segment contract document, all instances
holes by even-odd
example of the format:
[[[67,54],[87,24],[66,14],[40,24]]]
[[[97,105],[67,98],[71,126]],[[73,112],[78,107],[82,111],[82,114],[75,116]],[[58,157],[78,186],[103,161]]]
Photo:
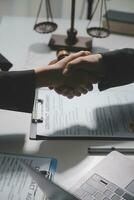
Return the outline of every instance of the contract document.
[[[36,183],[31,177],[29,173],[24,169],[20,162],[21,159],[22,163],[24,161],[28,163],[31,166],[38,171],[39,171],[45,175],[46,177],[51,179],[54,174],[56,167],[57,161],[54,159],[45,157],[33,156],[28,156],[12,154],[0,153],[0,199],[3,200],[41,200],[45,199],[45,196]]]
[[[106,92],[90,92],[87,94],[80,97],[75,97],[70,100],[62,96],[57,94],[53,91],[43,89],[39,90],[35,104],[32,118],[31,133],[31,139],[35,139],[33,138],[36,137],[36,139],[46,137],[46,139],[59,138],[81,138],[101,138],[105,139],[109,138],[113,139],[123,138],[134,139],[134,132],[130,128],[130,124],[134,123],[134,93],[125,91],[118,92],[114,91]]]

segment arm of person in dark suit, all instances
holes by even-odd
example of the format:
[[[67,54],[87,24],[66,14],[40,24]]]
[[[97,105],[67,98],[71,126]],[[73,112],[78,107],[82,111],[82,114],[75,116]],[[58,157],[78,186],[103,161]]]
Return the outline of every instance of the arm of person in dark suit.
[[[5,109],[24,112],[27,112],[31,113],[33,108],[34,97],[35,93],[35,88],[44,87],[56,87],[62,85],[68,85],[70,88],[75,87],[79,87],[79,83],[87,84],[88,82],[88,76],[86,76],[87,78],[83,79],[80,74],[76,77],[64,77],[62,73],[62,71],[65,65],[72,60],[80,56],[88,55],[84,53],[86,52],[78,52],[67,57],[60,61],[45,67],[38,67],[34,70],[21,71],[1,72],[0,73],[0,109]]]
[[[123,49],[111,51],[103,54],[93,54],[83,57],[76,58],[76,59],[67,64],[63,72],[63,74],[67,76],[71,74],[77,74],[78,69],[79,70],[85,70],[89,75],[89,80],[92,84],[94,83],[98,83],[98,86],[99,90],[104,90],[112,87],[119,86],[127,84],[134,82],[134,49],[126,48],[127,49]],[[92,77],[94,77],[94,82],[92,81]]]
[[[102,54],[102,58],[103,72],[104,76],[100,79],[98,86],[100,90],[104,90],[112,87],[124,85],[134,82],[134,49],[130,49],[126,48],[127,49],[116,50]]]
[[[34,70],[28,70],[30,71],[4,72],[0,72],[0,108],[3,109],[18,111],[27,112],[31,112],[32,110],[34,98],[35,90],[35,75]]]

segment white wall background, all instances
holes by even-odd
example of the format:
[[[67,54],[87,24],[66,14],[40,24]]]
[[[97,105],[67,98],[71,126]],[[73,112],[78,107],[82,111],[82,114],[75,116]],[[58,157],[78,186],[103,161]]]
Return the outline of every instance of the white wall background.
[[[36,16],[37,12],[40,2],[40,0],[0,0],[0,16],[4,15],[15,16]],[[61,16],[62,6],[62,1],[64,0],[51,0],[52,6],[53,4],[53,9],[55,12],[55,17]],[[43,9],[42,7],[42,11],[46,12],[45,11],[45,5]]]
[[[0,0],[0,16],[6,15],[13,16],[36,16],[40,0]],[[55,18],[56,17],[60,17],[67,18],[70,16],[70,12],[71,0],[50,0],[51,2]],[[108,0],[108,8],[111,9],[119,10],[123,10],[131,12],[134,12],[134,0]],[[81,9],[83,4],[85,5],[84,7],[84,11],[83,16],[84,18],[86,15],[86,4],[86,0],[76,0],[76,16],[79,17],[80,17],[81,13]],[[45,9],[41,9],[44,11],[45,13]],[[95,2],[97,1],[95,0],[94,0]]]

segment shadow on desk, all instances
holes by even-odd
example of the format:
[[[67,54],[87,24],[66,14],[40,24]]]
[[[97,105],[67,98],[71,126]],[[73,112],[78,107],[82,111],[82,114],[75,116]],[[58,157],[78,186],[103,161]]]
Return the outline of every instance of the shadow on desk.
[[[48,140],[41,143],[40,146],[39,152],[41,152],[50,156],[53,156],[58,159],[64,161],[62,164],[60,161],[58,171],[60,173],[74,167],[84,160],[87,157],[88,153],[88,148],[92,146],[98,147],[101,146],[105,146],[116,147],[116,145],[123,146],[126,142],[127,141],[113,140],[108,140],[110,141],[104,140],[92,140],[88,138],[87,140]],[[92,136],[96,133],[99,137],[99,131],[104,134],[103,137],[107,134],[117,133],[121,130],[125,135],[125,131],[128,131],[128,125],[131,120],[134,120],[134,104],[123,104],[121,105],[116,105],[101,107],[102,108],[98,107],[96,110],[95,109],[93,115],[95,119],[96,123],[96,127],[93,129],[88,128],[90,127],[82,126],[78,125],[64,129],[60,131],[56,132],[53,133],[53,136],[59,135],[66,134],[66,133],[71,135],[72,131],[74,136],[78,130],[84,134],[90,133],[91,137]],[[134,133],[130,133],[133,135]]]
[[[16,134],[9,135],[5,134],[7,135],[0,135],[0,152],[4,152],[9,153],[7,152],[12,153],[10,152],[15,153],[22,153],[23,148],[25,139],[25,135],[23,134],[18,134],[20,135]]]
[[[47,45],[44,41],[44,43],[35,43],[33,44],[29,47],[29,51],[31,51],[35,53],[45,54],[51,52],[51,50],[48,46],[48,43]]]
[[[66,140],[59,140],[54,141],[47,140],[49,141],[45,141],[40,144],[39,152],[40,152],[43,154],[54,157],[61,162],[58,162],[58,166],[57,173],[62,173],[78,165],[82,162],[89,156],[88,152],[88,148],[91,146],[99,147],[100,146],[114,146],[119,145],[125,143],[122,141],[101,141],[91,140],[93,141],[87,140],[88,141],[81,140],[83,141],[70,140],[64,141]],[[89,159],[93,160],[94,158],[94,156]]]

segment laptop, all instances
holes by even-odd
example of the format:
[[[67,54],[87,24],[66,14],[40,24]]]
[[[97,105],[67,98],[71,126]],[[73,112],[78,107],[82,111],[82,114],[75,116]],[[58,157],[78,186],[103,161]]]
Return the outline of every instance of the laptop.
[[[134,200],[134,160],[129,159],[125,156],[117,151],[113,151],[90,171],[90,172],[78,182],[78,184],[73,187],[69,192],[63,189],[59,186],[53,182],[44,177],[43,177],[41,173],[36,171],[25,163],[21,163],[24,167],[35,180],[38,185],[46,195],[48,200],[50,199],[53,200]]]

